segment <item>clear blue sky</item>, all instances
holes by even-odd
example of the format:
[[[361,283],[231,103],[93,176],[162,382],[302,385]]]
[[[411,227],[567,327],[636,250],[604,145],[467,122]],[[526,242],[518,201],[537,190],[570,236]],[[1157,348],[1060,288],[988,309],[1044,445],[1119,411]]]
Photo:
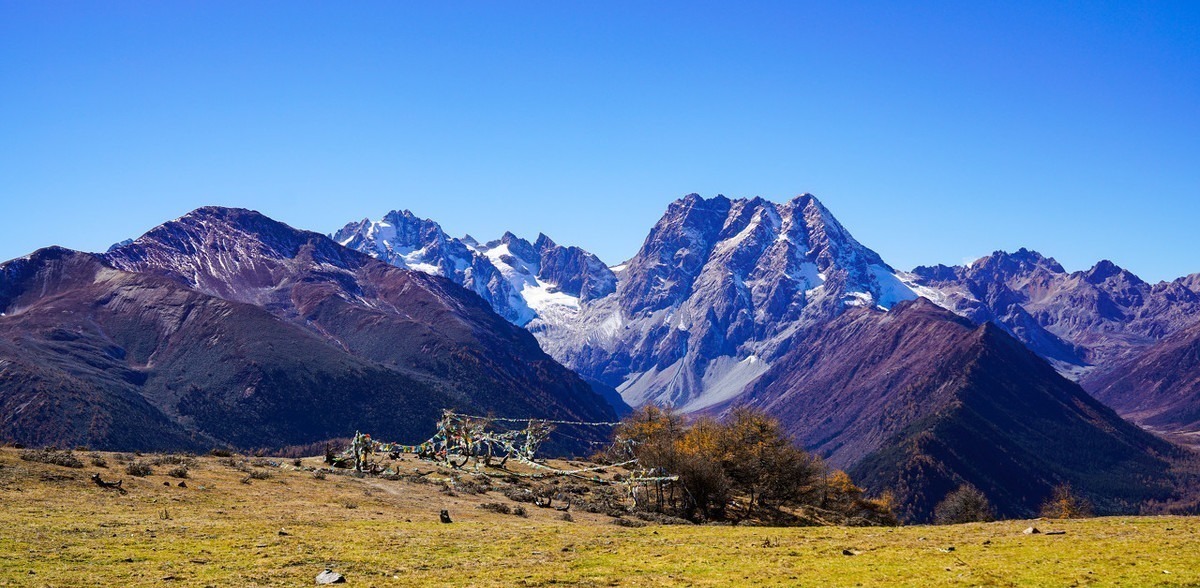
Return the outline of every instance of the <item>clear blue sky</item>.
[[[207,203],[254,208],[295,226],[329,233],[349,221],[404,207],[440,222],[450,233],[492,238],[507,230],[584,246],[614,264],[633,254],[670,200],[691,192],[786,199],[801,192],[815,192],[856,236],[899,269],[936,262],[957,263],[997,249],[1036,248],[1076,270],[1107,257],[1153,281],[1200,271],[1200,2],[1070,2],[561,2],[49,2],[0,0],[0,260],[53,244],[94,251]]]

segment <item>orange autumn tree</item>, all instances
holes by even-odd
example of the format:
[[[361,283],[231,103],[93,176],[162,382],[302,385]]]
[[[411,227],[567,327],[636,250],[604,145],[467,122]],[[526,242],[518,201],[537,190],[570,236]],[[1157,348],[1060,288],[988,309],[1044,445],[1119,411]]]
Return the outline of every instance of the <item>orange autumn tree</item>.
[[[679,476],[679,492],[671,492],[665,508],[692,520],[764,520],[778,523],[796,519],[789,511],[807,506],[824,510],[827,501],[848,514],[852,511],[876,516],[873,522],[893,522],[887,503],[862,499],[862,492],[840,471],[830,477],[822,460],[796,447],[773,418],[748,408],[737,408],[722,422],[704,416],[688,423],[677,413],[655,406],[647,406],[630,415],[616,431],[617,438],[624,441],[643,466]],[[827,487],[832,479],[834,488]]]

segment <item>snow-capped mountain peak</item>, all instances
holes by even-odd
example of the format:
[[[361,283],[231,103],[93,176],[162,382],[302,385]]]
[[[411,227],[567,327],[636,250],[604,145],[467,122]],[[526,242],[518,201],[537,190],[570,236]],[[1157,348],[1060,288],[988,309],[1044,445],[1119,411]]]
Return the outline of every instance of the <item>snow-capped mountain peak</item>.
[[[489,302],[497,312],[514,324],[525,325],[541,314],[578,311],[581,301],[609,293],[615,286],[615,278],[610,270],[595,256],[579,248],[558,246],[544,234],[540,234],[536,244],[507,231],[498,239],[482,243],[468,234],[460,239],[448,236],[436,222],[418,217],[408,210],[397,210],[389,213],[376,223],[368,220],[348,224],[332,236],[339,243],[400,267],[446,277],[475,292]]]
[[[883,309],[918,296],[906,275],[895,272],[876,253],[858,243],[817,199],[808,193],[781,204],[760,198],[732,199],[719,195],[709,199],[691,194],[670,204],[636,255],[620,268],[620,281],[612,294],[585,304],[581,313],[566,323],[555,324],[543,319],[529,325],[551,354],[590,377],[618,387],[630,404],[661,403],[696,411],[733,398],[770,367],[770,362],[804,327],[825,321],[855,306]]]

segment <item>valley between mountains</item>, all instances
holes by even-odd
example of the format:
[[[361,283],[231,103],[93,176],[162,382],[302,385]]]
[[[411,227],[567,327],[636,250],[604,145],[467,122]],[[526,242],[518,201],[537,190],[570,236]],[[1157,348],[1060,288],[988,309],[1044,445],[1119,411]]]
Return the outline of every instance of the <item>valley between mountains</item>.
[[[253,211],[203,207],[99,254],[50,247],[0,265],[0,438],[29,445],[85,446],[113,451],[308,448],[361,431],[409,443],[427,438],[442,408],[503,416],[613,422],[633,408],[652,404],[695,416],[720,417],[744,406],[776,417],[788,435],[876,494],[891,491],[905,520],[928,520],[936,503],[964,483],[980,489],[1003,517],[1032,516],[1057,485],[1070,484],[1106,514],[1194,508],[1197,454],[1189,447],[1200,424],[1200,273],[1153,285],[1105,260],[1086,271],[1068,272],[1053,259],[1032,251],[998,252],[967,265],[897,269],[855,238],[814,195],[805,194],[784,202],[690,195],[670,203],[633,258],[611,266],[587,251],[538,235],[532,241],[507,233],[492,241],[450,236],[436,223],[402,209],[348,224],[329,236],[292,228]],[[565,428],[546,450],[580,456],[604,438],[594,430]]]

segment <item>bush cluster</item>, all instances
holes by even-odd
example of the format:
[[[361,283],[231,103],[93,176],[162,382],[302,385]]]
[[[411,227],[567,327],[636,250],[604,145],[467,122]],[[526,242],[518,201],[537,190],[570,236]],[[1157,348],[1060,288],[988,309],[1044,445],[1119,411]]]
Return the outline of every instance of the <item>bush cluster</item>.
[[[44,449],[31,449],[23,450],[20,455],[21,459],[26,461],[42,463],[72,468],[84,468],[84,463],[69,450],[58,450],[54,448],[46,448]]]
[[[151,465],[145,462],[139,461],[129,462],[126,468],[126,473],[133,476],[140,477],[148,476],[153,474],[153,469]]]

